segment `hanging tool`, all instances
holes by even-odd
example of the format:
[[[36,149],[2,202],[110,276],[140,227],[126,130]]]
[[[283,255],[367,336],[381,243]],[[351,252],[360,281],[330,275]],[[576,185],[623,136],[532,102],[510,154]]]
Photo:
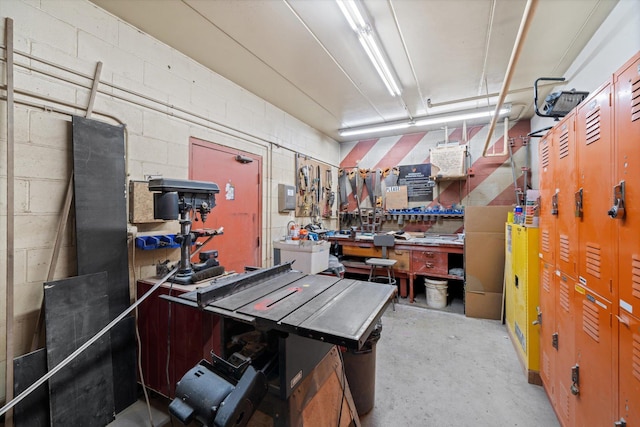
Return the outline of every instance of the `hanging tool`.
[[[348,179],[348,175],[344,169],[338,169],[338,184],[340,203],[340,210],[345,210],[348,206],[348,202],[347,189],[346,187]]]
[[[391,168],[389,172],[385,174],[383,173],[384,177],[384,181],[386,186],[389,187],[398,186],[399,168],[398,166]],[[390,169],[386,168],[385,172]]]
[[[373,191],[372,176],[374,172],[369,169],[359,169],[359,174],[367,188],[368,194],[369,199],[371,204],[371,208],[375,206],[374,192]]]
[[[375,172],[374,183],[373,188],[374,186],[374,196],[375,202],[373,205],[374,208],[378,208],[382,207],[382,189],[381,187],[382,173],[381,169],[377,168]]]
[[[323,217],[327,218],[331,217],[332,213],[332,207],[335,200],[335,192],[332,192],[332,174],[330,169],[326,169],[325,172],[324,188],[325,208],[323,213]]]
[[[348,173],[348,179],[350,183],[351,186],[351,190],[354,196],[354,198],[358,195],[357,191],[358,191],[357,169],[358,168],[352,168]]]

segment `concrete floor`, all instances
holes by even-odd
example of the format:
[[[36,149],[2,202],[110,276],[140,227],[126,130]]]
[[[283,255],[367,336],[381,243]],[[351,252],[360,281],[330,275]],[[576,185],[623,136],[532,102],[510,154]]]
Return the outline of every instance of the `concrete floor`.
[[[504,325],[497,321],[467,318],[457,312],[462,301],[451,300],[446,310],[436,310],[408,304],[407,299],[401,299],[393,312],[390,306],[383,316],[382,336],[376,347],[376,388],[374,409],[360,419],[363,427],[420,427],[431,426],[482,427],[486,426],[553,427],[559,424],[542,387],[528,384]],[[136,423],[148,416],[145,405],[139,405],[138,410],[131,410],[125,418],[121,413],[113,426],[144,425],[130,423],[130,417],[135,417]],[[181,424],[176,421],[172,424],[177,427]]]
[[[528,384],[504,325],[497,321],[467,318],[459,314],[410,306],[402,300],[402,304],[396,304],[396,312],[388,308],[383,317],[383,326],[381,338],[376,347],[377,364],[375,405],[372,411],[361,418],[362,427],[417,426],[495,426],[544,427],[560,426],[542,387]]]

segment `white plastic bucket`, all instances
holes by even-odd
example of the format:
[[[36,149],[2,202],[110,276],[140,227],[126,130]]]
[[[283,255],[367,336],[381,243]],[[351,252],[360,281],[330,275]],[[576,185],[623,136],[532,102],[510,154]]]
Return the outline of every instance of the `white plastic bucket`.
[[[448,286],[448,281],[444,280],[433,280],[425,278],[426,296],[427,301],[427,305],[432,308],[444,308],[447,306]]]

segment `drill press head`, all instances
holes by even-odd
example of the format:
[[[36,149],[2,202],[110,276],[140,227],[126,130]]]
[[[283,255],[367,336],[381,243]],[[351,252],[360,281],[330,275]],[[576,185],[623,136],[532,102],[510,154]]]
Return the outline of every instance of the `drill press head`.
[[[218,185],[211,182],[159,178],[149,180],[149,190],[156,193],[154,196],[154,218],[158,219],[173,220],[179,219],[181,215],[192,210],[197,211],[200,215],[203,222],[205,221],[207,215],[215,205],[215,195],[220,192]]]
[[[191,262],[191,246],[197,237],[192,234],[191,229],[192,219],[191,214],[195,211],[200,215],[201,221],[205,221],[208,214],[215,205],[215,195],[220,192],[218,185],[211,182],[184,180],[158,178],[149,181],[149,190],[154,193],[154,218],[168,220],[178,220],[181,228],[179,236],[181,258],[177,275],[171,280],[186,284],[190,283],[194,272]]]

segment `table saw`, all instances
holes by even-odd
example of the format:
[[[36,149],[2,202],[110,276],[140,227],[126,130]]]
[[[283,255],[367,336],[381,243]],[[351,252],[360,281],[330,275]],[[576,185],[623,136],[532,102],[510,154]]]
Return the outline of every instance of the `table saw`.
[[[265,269],[258,269],[241,274],[215,279],[207,285],[178,296],[163,296],[162,298],[221,316],[224,320],[222,327],[223,355],[212,355],[212,361],[203,361],[184,376],[177,386],[172,412],[180,421],[189,422],[194,418],[206,425],[236,425],[240,413],[248,421],[247,412],[252,413],[267,393],[274,419],[292,419],[292,415],[280,413],[290,411],[287,401],[296,389],[336,345],[355,350],[361,349],[374,330],[385,309],[395,296],[396,288],[392,286],[322,275],[309,275],[293,270],[291,263]],[[227,405],[228,414],[222,414],[226,400],[233,402],[234,411]],[[221,386],[219,380],[218,376],[231,386]],[[264,393],[255,392],[264,387]]]

